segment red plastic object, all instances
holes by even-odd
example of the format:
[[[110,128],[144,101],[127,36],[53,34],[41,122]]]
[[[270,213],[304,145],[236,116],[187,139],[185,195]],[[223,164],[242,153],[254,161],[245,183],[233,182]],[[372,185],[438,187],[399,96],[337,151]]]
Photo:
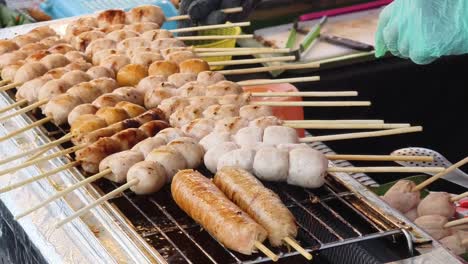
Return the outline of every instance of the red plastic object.
[[[273,84],[267,85],[253,86],[243,87],[244,91],[253,92],[295,92],[299,91],[295,86],[289,83],[283,84]],[[304,120],[304,114],[303,107],[273,107],[274,115],[283,120]],[[252,97],[252,101],[302,101],[302,97]],[[304,129],[298,129],[298,133],[300,137],[304,137]]]
[[[467,208],[468,208],[468,199],[466,198],[463,199],[458,202],[460,207]]]
[[[334,16],[355,12],[371,9],[379,7],[385,5],[389,4],[394,0],[377,0],[367,3],[359,4],[351,6],[333,9],[326,10],[318,12],[315,12],[303,15],[299,17],[300,22],[301,21],[306,21],[320,18],[324,16],[329,16],[327,17]]]

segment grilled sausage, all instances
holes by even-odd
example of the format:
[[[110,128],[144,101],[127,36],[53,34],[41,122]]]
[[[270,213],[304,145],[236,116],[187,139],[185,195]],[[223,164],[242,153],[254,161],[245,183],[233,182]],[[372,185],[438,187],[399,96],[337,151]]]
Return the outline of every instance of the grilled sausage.
[[[160,7],[153,5],[140,5],[142,6],[135,7],[130,10],[127,15],[130,23],[146,22],[150,22],[155,23],[161,25],[165,22],[165,16],[163,11]]]
[[[77,106],[84,102],[78,97],[64,93],[66,94],[61,94],[51,99],[45,106],[42,112],[48,117],[53,118],[53,122],[57,125],[61,125],[67,123],[69,113]]]
[[[127,177],[127,173],[132,166],[139,162],[144,160],[143,155],[139,152],[131,150],[126,150],[121,152],[115,153],[107,157],[100,162],[99,167],[99,171],[101,172],[107,169],[111,169],[111,173],[106,175],[105,178],[114,182],[119,183],[124,183]]]
[[[123,150],[118,140],[109,137],[105,137],[100,139],[94,143],[87,147],[76,152],[76,160],[79,161],[84,171],[93,174],[97,173],[99,170],[99,163],[105,158],[110,155]]]
[[[97,17],[97,22],[99,27],[102,28],[114,25],[115,24],[125,24],[127,19],[126,13],[122,10],[114,9],[110,9],[100,13]]]
[[[48,70],[46,66],[39,62],[32,62],[30,63],[26,63],[19,68],[16,72],[14,80],[13,79],[14,83],[23,83],[25,82],[41,76],[47,72]]]
[[[208,86],[211,85],[213,85],[219,82],[224,81],[226,80],[224,75],[220,73],[211,71],[203,71],[198,74],[197,79],[198,82]]]
[[[227,198],[210,180],[194,170],[182,170],[174,178],[171,185],[171,192],[174,199],[178,206],[197,222],[221,243],[230,249],[249,255],[255,252],[255,241],[262,242],[267,238],[267,231]]]
[[[270,243],[273,246],[280,246],[284,238],[289,237],[294,238],[297,234],[297,227],[295,223],[295,218],[274,192],[267,188],[258,180],[253,175],[246,171],[238,168],[230,167],[224,167],[217,172],[213,180],[213,182],[227,197],[243,210],[258,223],[267,230]]]
[[[167,61],[161,60],[157,60],[159,61],[155,61],[149,66],[148,70],[148,74],[151,75],[161,75],[167,78],[171,75],[175,73],[179,73],[180,71],[179,66],[175,63]]]
[[[160,120],[153,120],[143,124],[138,128],[148,137],[152,137],[159,133],[160,131],[169,127],[168,123],[164,121]]]
[[[189,59],[185,60],[179,64],[181,74],[182,73],[191,73],[198,74],[201,72],[210,70],[210,68],[209,64],[205,61],[201,59],[195,59],[197,58],[193,59]]]
[[[167,142],[165,139],[155,136],[157,137],[151,137],[144,140],[135,145],[132,149],[132,150],[140,152],[145,157],[152,151],[157,148],[158,148],[167,144]]]
[[[156,149],[155,149],[149,153],[145,160],[148,161],[160,163],[164,168],[167,176],[167,182],[170,182],[176,173],[180,170],[186,169],[188,165],[183,155],[173,147],[166,146],[162,146]]]
[[[130,189],[137,194],[140,195],[150,194],[158,191],[164,186],[167,181],[167,177],[164,168],[161,164],[157,162],[147,161],[142,161],[137,163],[128,170],[127,177],[127,182],[138,180],[136,184],[131,187]]]
[[[209,96],[217,96],[234,95],[238,95],[243,93],[243,90],[241,86],[236,83],[229,81],[224,80],[216,83],[207,87],[206,90],[206,95]]]
[[[199,145],[197,141],[192,138],[188,137],[182,137],[169,142],[168,146],[173,148],[179,152],[184,158],[187,163],[187,168],[194,169],[198,167],[202,164],[203,160],[204,152],[203,148]]]
[[[131,118],[135,117],[144,113],[146,110],[145,108],[139,105],[124,101],[123,101],[116,104],[115,107],[124,109]]]
[[[197,75],[193,73],[176,73],[171,75],[170,75],[167,80],[172,83],[177,87],[180,87],[189,82],[193,81],[197,81]]]
[[[206,107],[206,108],[203,112],[203,117],[205,118],[209,118],[215,120],[220,120],[222,119],[235,117],[239,116],[239,107],[233,104],[213,104],[213,105]]]
[[[108,125],[110,125],[124,120],[130,118],[128,114],[124,109],[115,107],[102,107],[96,112],[96,116],[97,116],[105,120]]]
[[[94,114],[97,112],[98,108],[91,104],[81,104],[72,109],[72,110],[68,115],[68,123],[71,127],[72,126],[76,119],[80,116],[86,114]]]
[[[218,159],[217,170],[218,171],[224,167],[228,166],[241,168],[252,173],[253,169],[253,164],[256,152],[253,148],[239,148],[228,152],[224,154]]]

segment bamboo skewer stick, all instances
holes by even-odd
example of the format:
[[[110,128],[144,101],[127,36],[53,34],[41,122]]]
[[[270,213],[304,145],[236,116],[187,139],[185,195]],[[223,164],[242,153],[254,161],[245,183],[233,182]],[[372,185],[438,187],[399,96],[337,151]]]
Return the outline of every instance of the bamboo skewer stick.
[[[285,237],[283,240],[292,247],[296,250],[308,260],[312,260],[313,256],[302,247],[293,239],[289,237]]]
[[[46,117],[30,124],[22,128],[8,134],[4,136],[0,137],[0,142],[18,135],[26,131],[41,125],[50,121],[54,118],[51,117]]]
[[[55,153],[48,156],[42,157],[37,159],[31,160],[16,166],[0,171],[0,176],[3,176],[7,174],[15,172],[19,170],[36,164],[40,162],[48,160],[68,154],[76,151],[85,147],[85,145],[78,145]]]
[[[368,132],[363,132],[349,133],[333,135],[321,136],[306,137],[299,140],[302,143],[308,143],[320,141],[327,141],[340,140],[351,139],[362,138],[377,137],[401,134],[419,132],[424,129],[420,126],[415,126],[413,127],[401,128],[384,130]]]
[[[249,105],[266,106],[283,106],[288,107],[292,106],[292,107],[296,106],[313,107],[337,107],[360,106],[370,106],[372,102],[366,101],[311,101],[254,101],[249,103]]]
[[[111,172],[110,170],[105,170],[93,176],[89,177],[82,181],[61,191],[60,191],[53,195],[48,198],[42,202],[15,216],[15,220],[18,220],[27,215],[43,207],[53,201],[60,198],[77,189],[85,185],[103,177]]]
[[[347,97],[358,96],[358,92],[356,91],[334,91],[332,92],[255,92],[251,93],[251,96],[256,97]]]
[[[236,60],[218,61],[208,62],[209,67],[210,66],[220,66],[239,65],[254,64],[259,63],[272,62],[276,62],[291,61],[295,60],[295,56],[278,56],[276,57],[261,58],[255,59],[246,59]]]
[[[261,85],[274,84],[289,83],[310,82],[316,81],[320,81],[320,77],[318,76],[310,76],[308,77],[287,78],[281,79],[260,80],[250,80],[237,82],[238,85],[245,86],[254,86]]]
[[[294,128],[311,129],[393,129],[397,128],[410,127],[410,124],[356,124],[350,123],[346,124],[332,123],[314,123],[296,124],[292,123],[294,124],[286,124],[284,125],[290,127]]]
[[[234,39],[250,39],[254,37],[252,34],[242,34],[240,35],[216,35],[196,36],[184,36],[176,37],[176,39],[185,41],[192,40],[215,40]]]
[[[329,154],[325,155],[327,159],[332,160],[353,160],[358,161],[356,160],[363,161],[417,161],[430,162],[434,160],[432,156],[413,156],[391,155],[359,155],[339,154]]]
[[[86,213],[95,207],[103,203],[121,193],[125,191],[135,185],[138,184],[139,180],[137,179],[132,179],[132,180],[121,186],[101,197],[95,201],[88,205],[80,209],[71,215],[56,223],[55,228],[59,228],[64,225],[78,217]]]
[[[52,148],[70,140],[73,136],[71,134],[67,134],[62,137],[61,138],[46,144],[34,149],[24,152],[18,154],[13,156],[11,156],[5,159],[0,161],[0,165],[1,165],[26,156],[37,152],[38,151],[43,150],[47,151]]]
[[[383,124],[385,120],[363,120],[365,119],[359,120],[337,119],[335,120],[285,120],[284,119],[283,124],[295,124],[324,123],[331,123],[350,124]]]
[[[49,101],[45,99],[44,100],[36,102],[19,110],[14,113],[0,117],[0,121],[3,121],[11,118],[18,115],[25,113],[38,107],[47,103]]]
[[[11,83],[9,84],[8,84],[2,87],[0,87],[0,92],[3,92],[16,87],[22,85],[22,83]]]
[[[219,29],[223,28],[242,27],[246,27],[251,25],[251,23],[249,22],[239,22],[237,23],[227,23],[214,25],[198,26],[192,27],[180,28],[169,30],[172,33],[189,32],[202,30]]]
[[[468,197],[468,192],[465,192],[461,194],[455,196],[450,199],[453,202],[455,202],[462,199],[466,197]]]
[[[11,80],[1,80],[0,82],[0,86],[6,85],[7,84],[11,82]]]
[[[74,161],[65,165],[45,173],[39,175],[28,179],[8,186],[0,189],[0,194],[3,193],[19,188],[26,185],[42,179],[68,169],[78,165],[79,163],[78,161]]]
[[[468,156],[460,161],[454,164],[448,168],[441,172],[429,178],[423,182],[417,185],[413,190],[414,191],[419,191],[423,189],[433,182],[447,174],[456,169],[468,163]]]
[[[335,172],[358,173],[384,173],[388,172],[401,173],[437,173],[442,171],[446,168],[440,167],[331,167],[326,170],[329,172]]]
[[[271,66],[261,67],[251,68],[241,69],[223,70],[216,71],[218,72],[225,75],[236,75],[252,73],[268,72],[272,71],[285,70],[304,69],[313,68],[319,68],[320,66],[319,64],[315,63],[306,63],[304,64],[291,64],[285,65]]]
[[[446,228],[449,228],[454,227],[459,225],[468,224],[468,218],[463,218],[455,220],[454,220],[447,223],[442,227]]]
[[[236,7],[234,8],[230,8],[219,10],[222,12],[226,14],[238,13],[243,11],[243,8],[241,7]],[[178,16],[174,16],[166,18],[166,21],[171,21],[186,20],[190,19],[190,16],[188,15],[180,15]]]
[[[279,257],[264,245],[260,242],[259,241],[255,241],[254,243],[255,247],[265,255],[270,258],[273,262],[277,262],[279,258]]]
[[[26,99],[22,99],[24,100],[21,100],[12,104],[7,107],[0,109],[0,114],[15,108],[20,106],[28,102]]]
[[[197,56],[201,57],[205,57],[226,56],[237,56],[244,55],[265,54],[272,54],[285,53],[289,53],[291,49],[285,48],[287,49],[275,49],[267,50],[269,49],[261,50],[247,50],[235,51],[237,50],[231,51],[223,51],[201,52],[197,53]]]

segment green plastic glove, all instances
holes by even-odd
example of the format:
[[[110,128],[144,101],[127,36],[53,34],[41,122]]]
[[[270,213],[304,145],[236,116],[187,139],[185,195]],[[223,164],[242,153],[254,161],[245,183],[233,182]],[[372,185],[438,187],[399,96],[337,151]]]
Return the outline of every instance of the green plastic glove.
[[[376,57],[381,57],[389,50],[393,55],[410,59],[419,64],[427,64],[444,55],[456,55],[468,53],[468,0],[396,0],[385,8],[380,15],[377,32],[375,38]]]

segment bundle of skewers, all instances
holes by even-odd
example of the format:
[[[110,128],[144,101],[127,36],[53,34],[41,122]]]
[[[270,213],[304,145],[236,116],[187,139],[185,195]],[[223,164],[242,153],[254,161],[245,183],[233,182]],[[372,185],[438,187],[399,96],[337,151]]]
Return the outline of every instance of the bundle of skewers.
[[[344,172],[441,172],[444,168],[406,167],[358,167],[344,168],[332,166],[330,160],[431,160],[427,157],[362,155],[324,155],[305,144],[311,142],[385,136],[422,131],[422,127],[405,124],[390,124],[375,120],[281,120],[273,115],[273,106],[334,107],[369,106],[369,101],[254,101],[253,97],[339,97],[358,96],[356,91],[318,92],[249,93],[243,91],[243,86],[319,81],[319,76],[269,80],[249,80],[236,83],[226,80],[225,75],[267,71],[280,68],[275,66],[235,70],[211,71],[210,66],[260,63],[265,59],[239,60],[209,63],[200,58],[208,56],[243,55],[255,53],[286,53],[284,49],[240,49],[216,50],[187,47],[182,40],[191,39],[217,39],[221,36],[174,37],[173,33],[245,25],[249,23],[237,23],[172,30],[172,32],[160,29],[166,19],[160,9],[154,6],[142,6],[129,11],[109,10],[92,17],[78,19],[67,26],[64,38],[48,27],[40,27],[24,35],[0,42],[0,65],[4,91],[16,89],[16,103],[0,110],[0,113],[14,112],[0,116],[1,122],[31,111],[42,111],[44,118],[0,138],[2,141],[49,122],[61,127],[69,127],[69,133],[58,139],[34,149],[1,160],[0,165],[26,157],[30,158],[21,164],[9,167],[0,172],[1,176],[74,152],[75,160],[61,167],[12,185],[3,187],[0,192],[7,192],[74,167],[81,167],[82,171],[92,176],[59,192],[15,217],[19,219],[81,187],[103,178],[123,185],[56,224],[58,228],[128,189],[140,195],[156,193],[167,184],[171,184],[174,199],[179,206],[204,227],[215,238],[229,248],[245,254],[260,250],[274,260],[279,257],[262,244],[267,237],[273,247],[286,242],[310,260],[311,255],[294,240],[298,230],[294,218],[276,195],[264,187],[255,177],[265,181],[280,181],[307,188],[318,188],[324,184],[329,173]],[[297,128],[318,129],[379,129],[374,131],[321,136],[298,137]],[[203,166],[216,175],[213,183],[194,170]],[[70,140],[75,146],[44,156],[49,150]],[[267,59],[271,61],[294,60],[290,55]],[[318,67],[314,64],[304,64],[285,67],[296,68]],[[263,198],[254,203],[249,200],[258,195]],[[237,38],[250,36],[227,36]]]

